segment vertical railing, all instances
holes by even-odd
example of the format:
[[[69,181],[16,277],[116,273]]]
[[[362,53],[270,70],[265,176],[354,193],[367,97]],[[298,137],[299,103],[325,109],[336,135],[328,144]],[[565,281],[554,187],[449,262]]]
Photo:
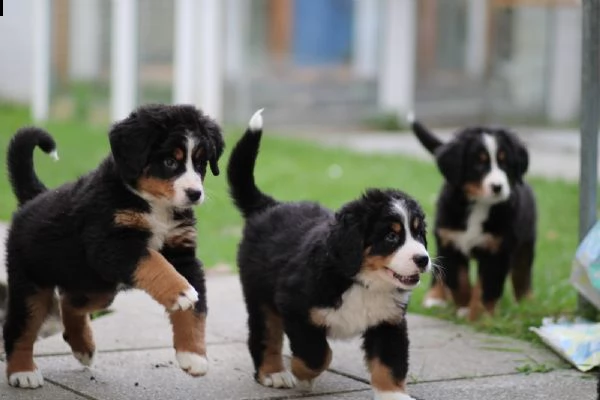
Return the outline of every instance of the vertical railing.
[[[583,0],[582,20],[583,18],[582,53],[581,131],[580,187],[579,236],[581,241],[596,221],[597,195],[597,185],[598,137],[600,118],[600,0]],[[577,303],[579,313],[587,316],[593,313],[593,307],[580,295]]]

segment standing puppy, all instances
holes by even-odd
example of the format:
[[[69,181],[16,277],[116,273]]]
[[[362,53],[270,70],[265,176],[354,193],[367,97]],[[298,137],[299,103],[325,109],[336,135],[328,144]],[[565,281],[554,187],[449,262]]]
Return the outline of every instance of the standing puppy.
[[[228,176],[232,198],[246,220],[238,255],[238,265],[248,313],[249,335],[248,344],[255,368],[255,378],[261,385],[283,388],[294,387],[297,380],[310,383],[328,367],[332,357],[327,338],[347,338],[361,336],[373,387],[377,399],[398,400],[412,399],[406,393],[406,378],[408,367],[408,340],[405,312],[411,291],[419,284],[421,274],[432,266],[426,248],[424,215],[416,201],[400,191],[371,189],[358,199],[348,203],[335,213],[313,202],[280,202],[260,191],[255,184],[253,173],[262,133],[262,118],[259,111],[250,121],[249,128],[233,150],[228,167]],[[290,375],[285,369],[282,357],[283,333],[288,336],[293,356]]]
[[[439,169],[445,179],[437,204],[435,231],[439,261],[444,268],[443,282],[435,277],[423,304],[427,307],[444,304],[446,300],[446,287],[449,289],[460,316],[468,315],[471,320],[478,318],[484,309],[492,315],[497,302],[502,295],[505,281],[510,271],[515,296],[518,301],[530,294],[536,235],[536,209],[533,191],[522,179],[528,167],[528,152],[516,135],[504,129],[483,127],[467,127],[458,132],[450,142],[443,143],[414,118],[409,117],[414,132],[424,147],[434,155]],[[471,287],[468,270],[470,257],[478,261],[478,277],[475,286]]]
[[[7,242],[8,309],[4,330],[8,382],[16,387],[33,388],[43,385],[43,379],[33,360],[33,344],[50,308],[55,287],[60,291],[64,338],[82,365],[91,365],[95,350],[89,316],[90,312],[108,307],[120,288],[138,288],[146,291],[168,311],[173,328],[174,345],[179,366],[192,376],[205,375],[208,366],[204,340],[206,309],[204,276],[200,261],[196,259],[196,233],[193,207],[204,200],[203,182],[208,164],[214,176],[219,173],[217,162],[224,147],[220,129],[215,122],[191,106],[171,106],[155,105],[141,107],[113,126],[109,135],[112,153],[94,170],[73,182],[48,191],[38,179],[33,168],[33,151],[37,145],[45,152],[56,155],[54,139],[46,132],[36,128],[23,128],[13,137],[8,150],[8,173],[20,207],[14,215]]]

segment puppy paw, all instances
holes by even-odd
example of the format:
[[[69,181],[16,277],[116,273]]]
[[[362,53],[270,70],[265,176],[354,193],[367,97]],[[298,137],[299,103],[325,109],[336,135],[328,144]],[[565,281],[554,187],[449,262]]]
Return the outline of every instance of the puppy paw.
[[[279,372],[265,375],[260,378],[259,382],[264,386],[276,388],[292,388],[296,386],[296,380],[294,376],[290,372],[286,371]]]
[[[44,383],[43,377],[41,373],[37,368],[33,371],[29,371],[15,372],[11,374],[8,378],[9,384],[14,387],[23,388],[30,388],[32,389],[41,387]]]
[[[313,390],[315,383],[315,379],[311,379],[313,380],[298,380],[296,385],[297,389],[298,389],[302,391],[309,392]]]
[[[92,365],[94,361],[95,352],[91,351],[92,352],[83,352],[85,353],[79,352],[75,352],[74,350],[73,355],[82,365],[83,365],[88,367]]]
[[[186,290],[180,293],[174,303],[169,309],[171,311],[187,310],[193,308],[199,297],[197,291],[190,285]]]
[[[447,306],[447,301],[443,299],[437,298],[429,297],[424,299],[423,303],[423,307],[428,308],[442,308]]]
[[[190,375],[195,377],[202,376],[206,374],[208,370],[208,361],[206,357],[195,353],[189,352],[176,352],[176,359],[181,369]]]
[[[456,316],[459,318],[465,318],[469,315],[470,311],[469,307],[459,307],[456,312]]]
[[[374,390],[374,400],[415,400],[414,398],[405,393],[401,392],[382,391]]]

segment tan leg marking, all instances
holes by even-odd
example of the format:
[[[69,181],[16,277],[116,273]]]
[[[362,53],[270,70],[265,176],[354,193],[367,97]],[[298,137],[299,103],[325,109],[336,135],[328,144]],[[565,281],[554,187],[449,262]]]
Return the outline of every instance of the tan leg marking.
[[[14,349],[7,361],[7,365],[6,372],[8,376],[16,372],[26,372],[35,370],[36,366],[33,360],[33,347],[37,337],[40,328],[47,316],[52,305],[54,292],[52,289],[44,289],[27,299],[27,304],[29,312],[24,329],[17,341],[15,342]]]
[[[176,305],[179,297],[187,290],[191,287],[187,280],[177,272],[173,266],[158,252],[148,248],[148,255],[140,260],[134,274],[134,282],[135,286],[144,290],[159,303],[169,309]]]
[[[471,286],[468,271],[468,269],[464,267],[460,267],[458,270],[458,286],[456,290],[451,290],[452,295],[455,303],[458,307],[464,307],[468,305],[470,301],[471,297]]]
[[[332,351],[328,346],[326,356],[323,365],[318,369],[314,370],[310,368],[305,364],[303,360],[297,357],[293,357],[291,363],[291,369],[294,376],[299,380],[304,381],[308,381],[312,380],[321,374],[325,370],[329,367],[332,359]]]
[[[439,278],[438,278],[435,283],[428,291],[426,295],[426,299],[437,299],[445,301],[448,299],[448,290],[441,279]]]
[[[482,291],[482,287],[479,278],[472,292],[472,295],[469,304],[469,310],[468,319],[471,321],[476,321],[485,311],[491,315],[493,315],[495,311],[495,307],[497,302],[495,300],[491,301],[483,302]]]
[[[205,333],[206,321],[206,314],[196,312],[192,309],[188,310],[181,310],[170,313],[169,317],[172,324],[173,332],[173,339],[174,347],[176,351],[195,353],[201,355],[206,355]]]
[[[371,374],[371,384],[373,388],[383,392],[399,392],[406,393],[406,385],[405,380],[397,381],[393,377],[391,369],[383,364],[378,358],[371,359],[368,364],[369,370]]]
[[[132,228],[149,231],[151,230],[151,226],[148,222],[144,213],[139,212],[130,210],[118,210],[114,215],[114,221],[117,226],[121,226],[125,227]]]
[[[181,228],[177,228],[172,235],[167,237],[165,240],[165,245],[170,247],[177,248],[195,248],[196,244],[197,232],[195,226],[186,226]]]
[[[284,335],[283,322],[281,317],[265,306],[264,310],[265,314],[265,349],[263,353],[262,362],[258,370],[259,379],[262,381],[267,375],[283,371],[285,370],[282,357],[283,335]]]

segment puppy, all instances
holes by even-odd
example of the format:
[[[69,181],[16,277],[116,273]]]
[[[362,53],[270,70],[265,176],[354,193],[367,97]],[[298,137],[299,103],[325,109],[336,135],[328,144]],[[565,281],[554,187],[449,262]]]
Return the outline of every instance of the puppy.
[[[208,367],[204,339],[206,308],[204,274],[195,255],[196,233],[193,207],[204,200],[203,182],[208,164],[214,176],[219,174],[218,164],[224,145],[219,125],[192,106],[149,105],[139,108],[123,120],[113,125],[109,134],[111,153],[96,169],[71,183],[49,190],[38,179],[33,168],[33,150],[37,145],[46,153],[56,155],[55,142],[49,134],[39,128],[23,128],[15,134],[8,148],[8,170],[11,184],[20,208],[15,212],[7,241],[7,266],[9,289],[8,309],[4,330],[8,382],[15,387],[34,388],[43,385],[43,378],[33,361],[32,352],[37,333],[51,306],[55,287],[59,289],[65,341],[69,344],[75,357],[84,365],[91,365],[95,350],[89,314],[110,305],[120,288],[138,288],[144,290],[167,310],[173,327],[174,345],[179,366],[192,376],[204,375]]]
[[[409,118],[414,133],[425,148],[434,155],[439,169],[445,179],[437,204],[435,231],[439,260],[445,270],[443,281],[433,277],[431,288],[426,296],[424,305],[428,307],[446,304],[448,287],[460,316],[467,316],[472,320],[476,319],[485,311],[493,314],[497,302],[502,296],[505,281],[510,271],[515,296],[518,301],[530,295],[536,236],[536,205],[533,190],[523,179],[528,167],[528,153],[524,145],[513,132],[501,128],[479,127],[463,128],[449,143],[443,143],[412,116]],[[478,278],[473,289],[469,279],[469,261],[472,257],[478,262]]]
[[[432,268],[426,248],[426,229],[423,212],[417,202],[401,191],[371,189],[359,198],[346,204],[335,213],[313,202],[280,202],[260,191],[255,184],[253,173],[262,133],[261,110],[253,116],[244,135],[233,150],[228,166],[228,179],[233,200],[245,219],[245,226],[238,253],[238,264],[248,315],[249,334],[248,345],[255,368],[255,379],[262,385],[281,388],[295,387],[296,380],[312,383],[329,365],[333,355],[326,338],[349,338],[362,335],[364,351],[376,397],[382,399],[411,399],[406,393],[406,377],[408,366],[408,342],[405,312],[411,291],[420,283],[420,274]],[[288,336],[292,350],[291,375],[284,367],[282,356],[283,333]]]

